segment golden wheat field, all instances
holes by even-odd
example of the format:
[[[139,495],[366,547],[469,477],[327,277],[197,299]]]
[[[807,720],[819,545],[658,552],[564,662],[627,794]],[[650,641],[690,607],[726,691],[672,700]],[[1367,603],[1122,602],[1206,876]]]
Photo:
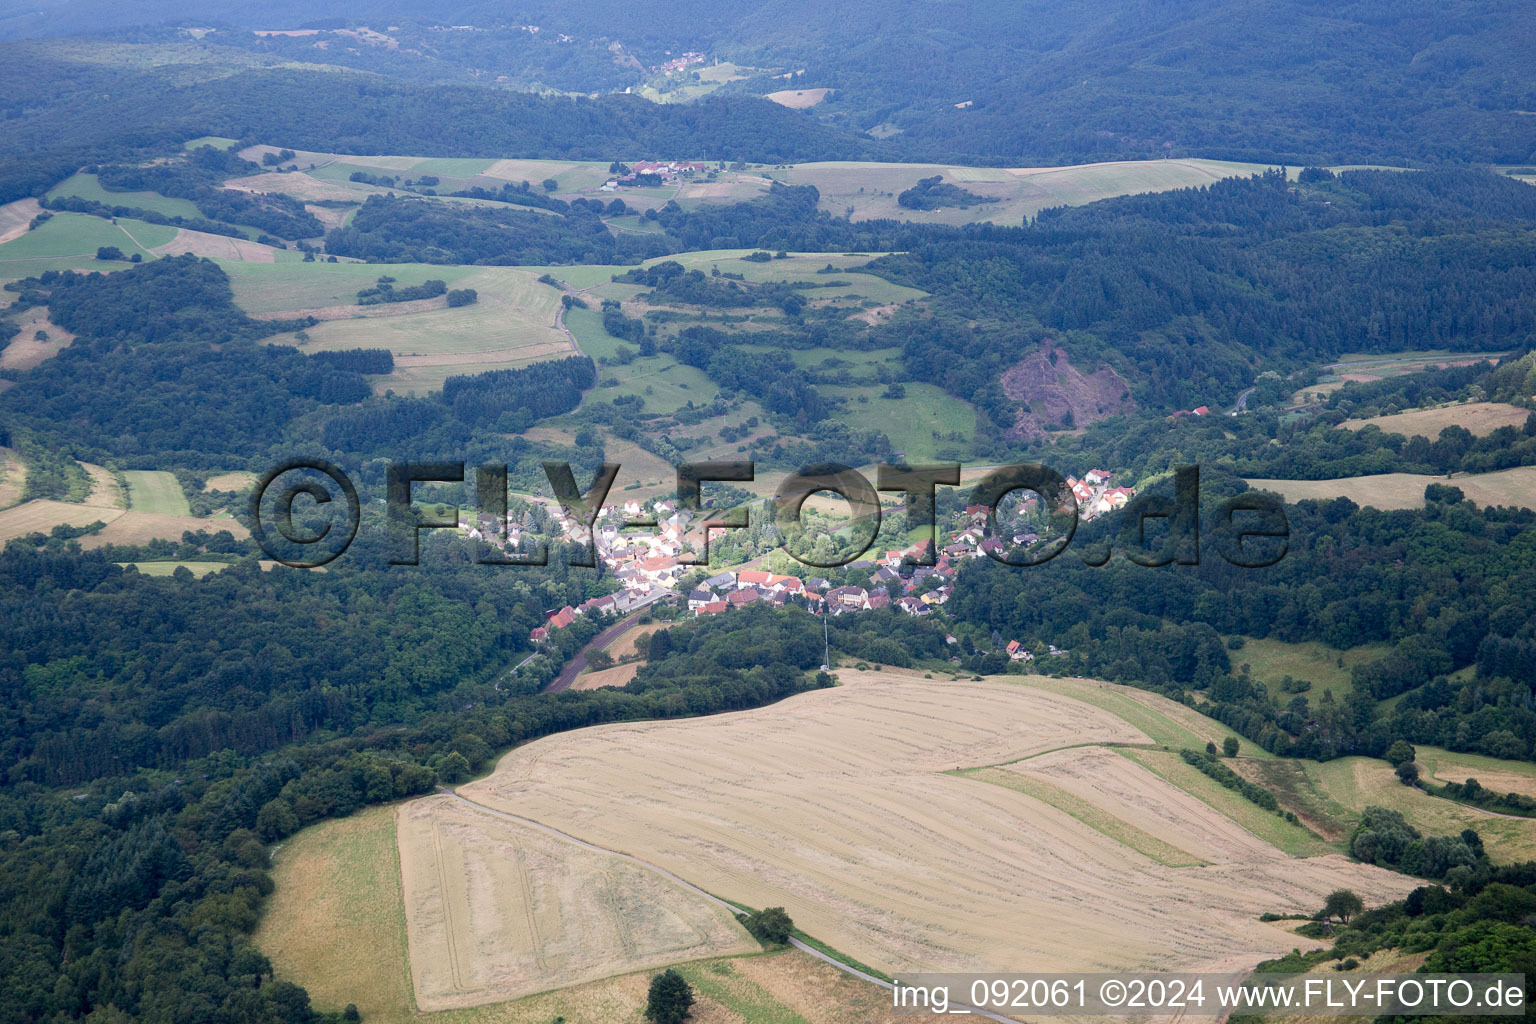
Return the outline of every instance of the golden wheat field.
[[[501,818],[446,795],[409,802],[401,808],[396,824],[415,999],[421,1010],[434,1010],[496,1002],[680,961],[751,952],[760,948],[728,910],[626,859],[578,846],[538,828]]]
[[[1461,426],[1477,436],[1486,435],[1503,426],[1521,427],[1531,414],[1530,410],[1505,403],[1489,402],[1478,402],[1424,409],[1418,409],[1362,419],[1351,419],[1341,422],[1340,427],[1353,430],[1373,425],[1386,432],[1410,436],[1419,435],[1432,439],[1437,438],[1442,430],[1451,426]]]
[[[539,740],[507,754],[491,776],[461,788],[464,797],[657,865],[720,897],[752,906],[785,906],[802,930],[882,971],[935,970],[1213,969],[1244,966],[1291,949],[1294,935],[1256,919],[1264,911],[1311,912],[1332,888],[1352,887],[1371,905],[1404,895],[1412,880],[1332,855],[1292,859],[1136,764],[1096,748],[1111,744],[1151,745],[1145,733],[1100,706],[1021,681],[939,681],[891,671],[842,672],[840,687],[804,694],[762,709],[689,721],[601,726]],[[1016,788],[951,773],[988,766],[1044,779],[1095,809],[1095,824]],[[1172,866],[1146,852],[1166,848],[1202,865]],[[1155,717],[1161,711],[1141,694],[1134,706]]]

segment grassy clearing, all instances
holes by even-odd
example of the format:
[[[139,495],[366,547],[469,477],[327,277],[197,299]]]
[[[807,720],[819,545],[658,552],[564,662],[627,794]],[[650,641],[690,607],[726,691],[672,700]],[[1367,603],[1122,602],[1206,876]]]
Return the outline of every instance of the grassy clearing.
[[[1131,748],[1117,748],[1119,753],[1201,800],[1268,843],[1295,857],[1310,857],[1335,852],[1337,848],[1301,825],[1289,823],[1283,818],[1259,808],[1234,791],[1226,788],[1183,761],[1177,753]]]
[[[188,141],[184,144],[184,148],[190,151],[205,146],[209,146],[226,150],[234,146],[238,140],[224,137],[212,136],[203,136]]]
[[[1228,652],[1234,668],[1247,664],[1253,677],[1266,684],[1272,696],[1284,702],[1292,696],[1281,689],[1280,684],[1284,676],[1311,681],[1314,686],[1305,693],[1311,702],[1320,699],[1324,690],[1331,690],[1339,700],[1353,691],[1351,670],[1354,666],[1379,659],[1389,652],[1388,644],[1370,645],[1339,651],[1315,641],[1292,643],[1271,639],[1245,638],[1244,646],[1239,650]]]
[[[1435,483],[1451,485],[1461,489],[1467,498],[1482,506],[1513,506],[1529,508],[1536,506],[1536,467],[1526,466],[1480,474],[1458,474],[1447,477],[1401,473],[1393,473],[1328,480],[1296,480],[1250,479],[1246,482],[1256,489],[1276,492],[1290,502],[1308,499],[1330,499],[1344,495],[1359,504],[1385,510],[1420,508],[1425,504],[1424,491],[1428,484]]]
[[[130,191],[126,192],[110,191],[100,185],[98,177],[94,174],[76,173],[53,188],[48,194],[48,198],[75,197],[101,203],[111,207],[122,206],[142,209],[170,216],[197,218],[202,216],[196,205],[188,200],[168,197],[152,191]]]
[[[172,473],[164,471],[125,471],[124,475],[128,482],[130,506],[135,511],[158,515],[179,516],[190,516],[191,512],[186,496],[180,484]]]
[[[1504,403],[1477,402],[1426,409],[1411,410],[1389,415],[1343,421],[1339,427],[1352,430],[1374,425],[1386,432],[1409,436],[1420,435],[1434,440],[1444,428],[1460,425],[1477,436],[1484,436],[1503,426],[1522,427],[1532,411]]]
[[[959,772],[954,774],[1019,792],[1048,804],[1108,837],[1168,867],[1202,866],[1205,862],[1125,821],[1084,799],[1044,780],[997,768],[983,768]]]
[[[73,342],[76,336],[52,323],[47,306],[36,306],[21,312],[13,322],[21,329],[0,352],[0,369],[28,370],[56,355]]]
[[[1469,827],[1476,829],[1482,837],[1490,857],[1497,863],[1519,862],[1536,857],[1536,819],[1503,817],[1402,785],[1387,762],[1371,758],[1349,757],[1322,763],[1303,762],[1310,783],[1327,798],[1357,815],[1368,805],[1384,806],[1401,812],[1409,823],[1427,834],[1453,834]],[[1511,769],[1522,774],[1530,767],[1516,764]],[[1458,759],[1466,755],[1447,755]]]
[[[58,212],[37,228],[0,246],[0,263],[15,261],[13,266],[25,272],[16,276],[29,276],[44,269],[58,269],[31,265],[42,258],[74,257],[93,257],[98,247],[115,246],[126,255],[138,254],[147,259],[153,256],[150,250],[171,241],[177,232],[174,227],[153,224],[122,217],[116,223],[100,218],[76,213]],[[127,263],[92,261],[92,269],[105,270],[125,269]]]

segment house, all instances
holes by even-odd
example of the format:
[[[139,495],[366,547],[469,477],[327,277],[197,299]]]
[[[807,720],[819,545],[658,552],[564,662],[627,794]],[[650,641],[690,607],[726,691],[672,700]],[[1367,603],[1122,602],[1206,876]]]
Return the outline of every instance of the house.
[[[867,607],[871,610],[875,610],[887,607],[892,603],[889,594],[882,592],[878,592],[869,595]]]
[[[736,573],[727,571],[708,578],[704,581],[704,585],[714,590],[719,590],[727,588],[734,587],[736,582]]]
[[[919,599],[912,597],[902,597],[895,602],[895,606],[906,614],[914,616],[924,616],[929,614],[929,608]]]
[[[530,641],[535,644],[540,644],[548,641],[548,629],[544,627],[537,627],[530,631]]]
[[[1030,651],[1024,648],[1019,641],[1015,640],[1008,643],[1005,650],[1010,660],[1024,662],[1032,661],[1034,657]]]
[[[701,587],[690,592],[687,598],[687,607],[689,611],[695,611],[699,608],[716,600],[715,594],[707,588]]]
[[[1112,475],[1110,472],[1098,469],[1092,469],[1084,476],[1084,480],[1094,487],[1100,486],[1108,482]]]
[[[743,570],[736,576],[736,587],[741,588],[750,587],[759,588],[769,586],[774,574],[758,570]]]
[[[739,607],[760,600],[762,595],[755,589],[739,589],[727,595],[726,600],[730,606]]]
[[[850,610],[866,610],[870,607],[869,596],[863,588],[852,586],[847,586],[828,591],[825,596],[828,608],[835,613]]]
[[[826,579],[817,577],[811,577],[806,580],[804,585],[807,590],[816,591],[824,591],[831,586],[830,581]]]
[[[899,574],[895,570],[888,566],[882,566],[869,577],[871,584],[877,586],[882,586],[889,582],[899,579]]]
[[[567,606],[547,616],[547,629],[552,630],[566,628],[573,623],[577,613],[571,607]]]
[[[701,614],[712,615],[719,614],[726,611],[729,606],[724,600],[707,603],[694,611],[696,616]]]

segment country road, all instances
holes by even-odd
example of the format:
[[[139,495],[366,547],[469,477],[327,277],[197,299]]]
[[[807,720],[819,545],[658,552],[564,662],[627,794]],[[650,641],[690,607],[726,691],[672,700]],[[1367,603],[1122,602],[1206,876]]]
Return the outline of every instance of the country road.
[[[623,859],[650,871],[692,893],[739,916],[745,916],[739,908],[685,880],[668,870],[636,856],[593,844],[536,820],[517,815],[474,801],[450,788],[439,786],[439,791],[479,812],[489,814],[537,829],[582,849]],[[792,936],[789,941],[793,947],[832,966],[845,973],[887,990],[893,990],[893,984],[842,962]],[[1003,1024],[1019,1024],[1016,1020],[979,1008],[952,1001],[950,1013],[967,1013]]]

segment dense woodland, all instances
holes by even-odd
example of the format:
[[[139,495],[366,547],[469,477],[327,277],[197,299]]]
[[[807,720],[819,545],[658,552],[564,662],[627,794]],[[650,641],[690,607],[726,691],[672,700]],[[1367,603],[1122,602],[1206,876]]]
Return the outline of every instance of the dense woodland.
[[[511,186],[450,206],[422,193],[372,198],[324,242],[334,255],[440,264],[624,264],[702,248],[895,253],[867,269],[932,297],[874,327],[814,304],[815,287],[754,284],[665,262],[626,273],[655,306],[696,306],[717,320],[600,312],[614,338],[701,370],[720,391],[675,416],[694,423],[750,393],[774,432],[751,455],[773,465],[889,456],[889,438],[836,421],[837,369],[798,366],[789,350],[901,351],[884,384],[934,382],[979,410],[977,456],[1110,466],[1130,482],[1201,464],[1205,523],[1246,476],[1325,478],[1374,472],[1467,473],[1536,463],[1536,418],[1480,437],[1454,426],[1431,438],[1336,427],[1341,421],[1457,399],[1530,403],[1536,378],[1536,191],[1502,176],[1451,164],[1536,161],[1531,20],[1512,2],[1464,6],[1219,2],[965,8],[867,1],[839,7],[773,0],[745,11],[716,3],[525,5],[545,29],[444,33],[433,26],[504,17],[480,0],[446,8],[393,4],[404,52],[220,29],[202,42],[164,25],[98,39],[0,44],[0,203],[36,194],[85,169],[110,193],[149,190],[195,203],[197,220],[75,199],[48,206],[294,242],[323,234],[300,202],[220,187],[261,168],[219,148],[182,149],[202,134],[328,152],[619,160],[657,156],[773,162],[906,158],[1009,166],[1130,156],[1252,157],[1267,162],[1416,162],[1423,171],[1279,174],[1051,211],[1018,225],[957,228],[830,216],[813,188],[776,185],[754,202],[646,212],[659,234],[613,233],[602,220],[627,210]],[[100,523],[12,541],[0,561],[0,1023],[342,1024],[273,972],[249,938],[271,884],[267,848],[306,825],[464,780],[505,747],[567,728],[750,708],[824,684],[822,623],[800,610],[756,606],[655,631],[636,679],[618,691],[537,692],[602,624],[581,618],[515,674],[546,611],[614,589],[555,544],[549,566],[491,570],[467,547],[429,533],[419,568],[386,568],[383,518],[370,506],[354,549],[320,573],[261,571],[254,545],[228,533],[81,552]],[[969,562],[943,615],[917,620],[888,609],[830,622],[834,659],[972,672],[1006,671],[1000,644],[1016,637],[1042,650],[1035,668],[1115,679],[1182,699],[1279,755],[1392,757],[1405,741],[1528,761],[1536,756],[1536,512],[1473,506],[1451,481],[1430,486],[1424,509],[1382,513],[1343,499],[1289,506],[1289,556],[1259,571],[1223,562],[1211,528],[1200,565],[1083,564],[1106,545],[1123,555],[1142,504],[1081,528],[1068,553],[1039,568]],[[541,456],[570,460],[583,480],[606,456],[599,426],[675,462],[683,454],[647,426],[641,397],[601,401],[598,366],[585,357],[458,377],[426,397],[373,396],[369,378],[395,368],[386,349],[306,354],[263,340],[310,324],[251,320],[215,263],[181,256],[95,274],[48,272],[7,286],[12,314],[41,307],[77,341],[32,369],[2,371],[0,441],[28,461],[27,496],[79,501],[92,483],[74,460],[174,470],[199,493],[203,474],[304,452],[344,464],[373,501],[389,460],[439,458],[511,463],[514,489],[534,482]],[[1535,971],[1533,866],[1491,867],[1475,832],[1431,837],[1374,808],[1349,840],[1354,856],[1434,881],[1404,900],[1340,922],[1331,956],[1363,955],[1388,943],[1430,953],[1431,969]],[[1128,383],[1133,410],[1075,432],[1066,421],[1029,452],[1008,435],[1022,409],[999,378],[1049,340],[1085,372],[1107,365]],[[1243,665],[1245,637],[1383,647],[1339,695],[1292,679],[1276,696]],[[1508,359],[1343,387],[1300,415],[1284,404],[1335,356],[1415,349],[1515,353]],[[750,73],[704,101],[663,106],[608,92],[643,82],[643,65],[695,46],[738,60]],[[93,2],[0,16],[0,34],[110,24],[119,11]],[[210,578],[147,576],[116,564],[146,557],[235,559]],[[330,33],[377,11],[279,1],[272,11]],[[796,112],[760,99],[792,66],[794,87],[834,89],[817,109]],[[916,210],[976,202],[969,191],[928,179],[899,199]],[[528,442],[523,430],[580,410],[572,447]],[[383,278],[358,298],[382,303],[445,293],[441,281],[397,289]],[[1200,769],[1260,802],[1270,794],[1195,750]],[[1463,786],[1438,794],[1515,814],[1529,807]],[[1169,418],[1175,409],[1224,406],[1246,392],[1248,415]],[[764,320],[749,342],[719,327],[745,307]],[[244,11],[215,0],[201,14],[235,22]],[[1321,957],[1298,953],[1269,967],[1306,967]],[[836,581],[864,585],[868,572],[828,570]],[[150,21],[168,7],[153,0],[129,16]]]

